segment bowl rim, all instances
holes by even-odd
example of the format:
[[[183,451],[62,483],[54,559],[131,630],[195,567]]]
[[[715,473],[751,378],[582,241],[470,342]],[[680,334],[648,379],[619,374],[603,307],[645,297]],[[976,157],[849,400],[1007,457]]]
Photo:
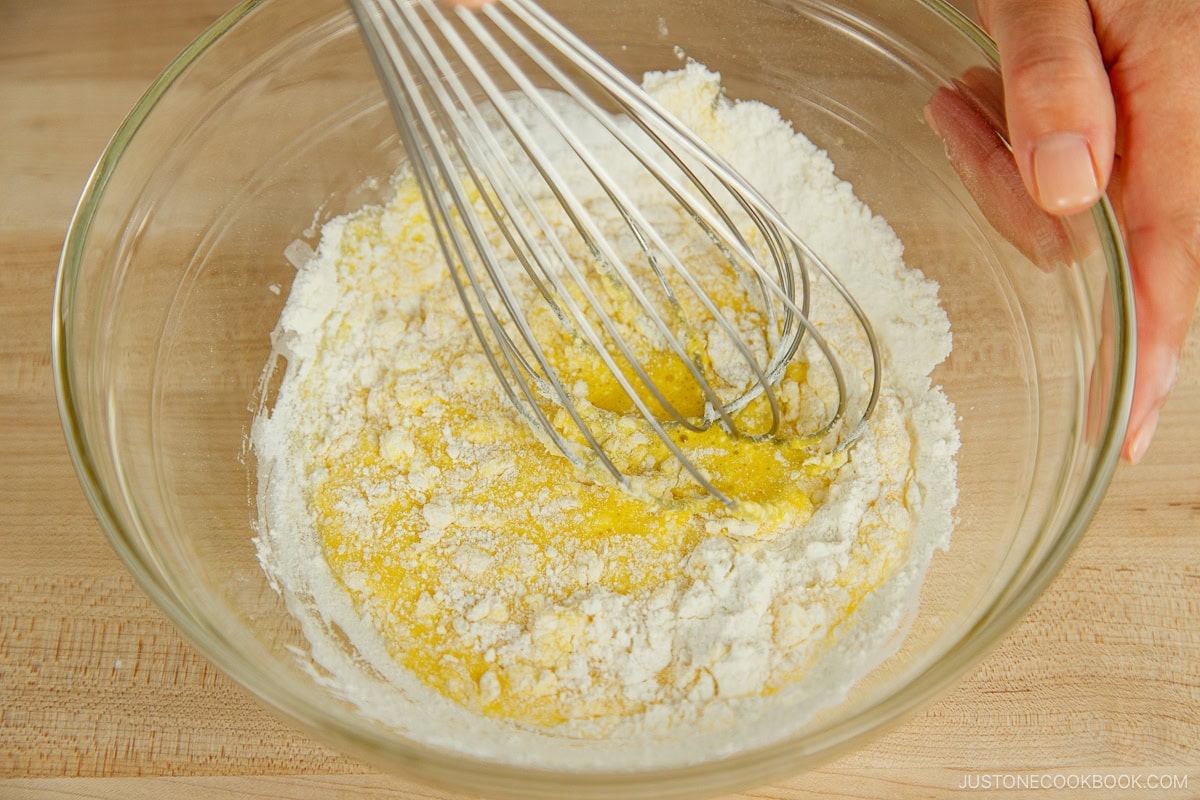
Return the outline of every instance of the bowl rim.
[[[70,456],[85,495],[108,540],[137,583],[191,645],[274,713],[341,750],[351,740],[352,755],[423,780],[460,789],[489,789],[516,796],[535,785],[542,789],[571,786],[583,797],[639,786],[678,784],[671,792],[711,792],[767,781],[833,757],[891,727],[950,688],[1003,638],[1061,570],[1098,508],[1116,469],[1133,395],[1136,331],[1131,278],[1116,216],[1106,196],[1091,209],[1111,284],[1115,357],[1112,373],[1113,404],[1080,500],[1061,524],[1061,531],[1014,592],[1001,594],[945,655],[910,677],[901,690],[849,717],[821,728],[818,734],[833,743],[813,749],[798,747],[796,734],[714,761],[687,766],[610,772],[541,769],[509,765],[430,746],[411,738],[398,747],[396,738],[351,726],[337,714],[282,690],[270,673],[239,657],[218,631],[197,621],[128,540],[98,472],[96,444],[88,440],[77,413],[76,381],[67,350],[70,342],[69,306],[90,229],[105,189],[125,151],[159,101],[196,60],[245,17],[271,0],[241,0],[194,39],[148,87],[107,143],[85,185],[67,229],[54,290],[52,329],[53,377],[59,415]],[[933,12],[997,66],[1000,56],[991,37],[948,0],[909,0]]]

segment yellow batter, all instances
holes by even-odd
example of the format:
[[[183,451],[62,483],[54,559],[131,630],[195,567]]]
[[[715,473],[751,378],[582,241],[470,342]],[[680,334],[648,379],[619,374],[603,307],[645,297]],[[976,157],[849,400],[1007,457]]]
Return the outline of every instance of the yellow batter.
[[[427,348],[409,363],[392,364],[342,397],[338,433],[312,443],[311,501],[329,567],[399,661],[436,692],[484,714],[535,726],[626,716],[646,711],[647,700],[627,697],[618,676],[597,668],[581,682],[576,654],[588,646],[589,616],[576,599],[599,590],[653,606],[656,594],[687,588],[689,556],[704,539],[723,536],[739,552],[753,552],[806,522],[847,458],[822,452],[799,435],[813,420],[802,419],[798,388],[807,375],[803,361],[794,362],[781,388],[785,424],[778,440],[759,442],[732,438],[715,426],[702,433],[672,433],[718,487],[758,509],[754,519],[728,511],[687,479],[644,423],[628,415],[628,401],[605,372],[555,327],[542,328],[551,356],[570,380],[586,382],[589,416],[622,470],[659,481],[678,502],[649,503],[575,467],[533,435],[526,422],[508,407],[468,336],[447,276],[429,269],[434,238],[412,182],[404,182],[387,208],[365,209],[348,219],[338,239],[338,278],[371,295],[371,307],[410,308],[407,321],[346,319],[323,343],[307,380],[315,393],[341,352],[363,347],[364,326],[391,332],[444,314],[451,320],[441,341],[422,331]],[[866,594],[892,573],[904,552],[904,533],[864,525],[836,577],[804,594],[804,607],[819,606],[829,613],[818,625],[793,618],[806,613],[787,597],[775,599],[776,646],[807,646],[810,656],[776,665],[760,692],[770,694],[796,678]],[[681,366],[666,358],[656,365],[657,379],[690,414],[699,410]],[[664,696],[681,696],[705,679],[704,670],[671,663],[659,673]],[[891,488],[891,502],[904,506],[904,482]],[[743,412],[750,417],[765,414],[761,401]],[[547,314],[537,324],[558,326]]]
[[[840,696],[894,644],[897,627],[912,613],[923,572],[936,548],[948,545],[956,496],[954,408],[928,377],[950,351],[950,330],[934,283],[904,265],[899,238],[853,195],[824,154],[764,105],[724,100],[718,76],[691,62],[680,71],[647,75],[646,89],[741,171],[824,257],[866,308],[883,346],[883,388],[870,423],[848,451],[831,454],[806,437],[828,420],[837,391],[809,336],[777,389],[782,419],[777,438],[762,442],[671,428],[670,434],[721,490],[740,501],[732,512],[702,491],[635,415],[610,373],[532,294],[521,299],[551,360],[605,448],[637,490],[623,492],[602,469],[575,466],[533,432],[503,394],[471,329],[414,184],[398,178],[393,200],[326,223],[316,256],[299,266],[274,340],[288,367],[271,409],[256,419],[252,439],[258,459],[259,559],[298,617],[322,680],[369,715],[421,741],[490,758],[555,767],[603,764],[610,748],[637,753],[636,763],[691,763],[773,740]],[[755,298],[722,274],[711,245],[683,212],[640,195],[656,226],[740,330],[762,329]],[[605,301],[655,380],[686,415],[700,414],[704,404],[678,358],[665,352],[617,291]],[[856,319],[826,281],[815,280],[812,315],[857,392],[865,385],[872,361]],[[728,398],[744,381],[706,318],[685,300],[680,339]],[[638,248],[597,189],[583,200],[609,236],[635,262]],[[757,399],[739,420],[752,432],[767,428],[766,407]],[[551,225],[574,228],[549,192],[539,194]],[[580,440],[560,408],[542,405],[564,437]],[[620,174],[620,187],[635,194],[654,189],[643,175]],[[588,246],[567,238],[570,262],[595,266]],[[571,184],[586,193],[588,176],[576,165]],[[664,741],[674,755],[648,759]]]

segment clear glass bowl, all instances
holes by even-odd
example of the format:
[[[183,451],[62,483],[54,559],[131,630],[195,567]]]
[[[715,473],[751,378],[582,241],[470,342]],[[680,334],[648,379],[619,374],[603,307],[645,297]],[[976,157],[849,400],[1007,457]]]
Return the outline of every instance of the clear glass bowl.
[[[547,1],[547,7],[630,74],[679,67],[674,45],[721,74],[731,97],[765,100],[828,152],[863,201],[889,221],[906,245],[906,262],[937,280],[954,330],[954,353],[934,374],[961,414],[957,526],[950,551],[936,555],[904,645],[837,704],[782,741],[719,761],[677,769],[582,772],[520,769],[431,748],[363,718],[303,668],[304,639],[257,564],[253,543],[255,472],[245,440],[253,415],[274,388],[259,386],[274,327],[295,272],[283,253],[296,239],[314,245],[321,222],[381,198],[401,154],[390,116],[350,16],[337,0],[245,1],[204,33],[157,80],[115,135],[87,185],[65,245],[54,312],[56,377],[63,422],[82,483],[109,538],[143,588],[205,655],[271,707],[320,739],[384,768],[463,790],[519,797],[670,797],[723,792],[811,766],[876,732],[953,682],[1005,633],[1054,575],[1091,518],[1114,470],[1131,394],[1133,328],[1129,281],[1111,209],[1105,202],[1065,226],[1003,209],[1019,202],[1019,188],[964,169],[926,121],[927,106],[936,95],[982,99],[971,87],[995,78],[996,55],[988,39],[948,5],[930,0],[606,0],[604,14],[582,0]],[[1059,243],[1060,265],[1039,269],[1001,233]]]

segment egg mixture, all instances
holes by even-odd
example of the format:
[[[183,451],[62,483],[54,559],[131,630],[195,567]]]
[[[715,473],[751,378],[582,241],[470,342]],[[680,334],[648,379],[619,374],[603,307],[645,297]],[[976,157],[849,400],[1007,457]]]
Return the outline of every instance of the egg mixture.
[[[468,322],[413,180],[401,172],[390,200],[327,223],[315,256],[301,266],[277,330],[277,348],[289,363],[273,409],[257,421],[253,442],[260,462],[260,555],[266,570],[284,591],[312,593],[296,576],[319,567],[289,554],[297,537],[311,542],[333,587],[349,599],[362,625],[345,636],[369,638],[428,690],[474,714],[517,727],[603,737],[636,719],[662,726],[719,721],[734,701],[759,701],[797,685],[852,625],[872,624],[859,610],[879,587],[916,562],[918,579],[934,548],[948,541],[957,441],[952,407],[927,376],[949,351],[949,328],[932,283],[904,266],[896,235],[857,201],[820,152],[764,105],[723,100],[718,77],[694,64],[678,72],[647,76],[647,88],[750,178],[841,275],[879,326],[886,381],[877,410],[861,438],[846,451],[832,452],[809,438],[837,401],[836,389],[811,340],[804,344],[779,385],[781,428],[774,438],[757,442],[712,428],[671,434],[720,488],[741,501],[730,509],[702,492],[637,416],[610,374],[530,296],[530,316],[549,355],[621,470],[635,476],[641,491],[630,494],[598,470],[573,464],[535,433],[502,393]],[[830,287],[815,282],[813,315],[861,393],[869,374],[870,354],[851,314]],[[694,415],[704,403],[678,362],[658,357],[647,338],[642,353],[674,404]],[[709,287],[731,318],[753,327],[755,310],[737,283]],[[699,271],[708,242],[673,241]],[[766,424],[761,398],[741,413],[750,430]],[[571,429],[550,403],[546,409],[569,438]],[[545,214],[563,216],[551,197],[543,197]]]

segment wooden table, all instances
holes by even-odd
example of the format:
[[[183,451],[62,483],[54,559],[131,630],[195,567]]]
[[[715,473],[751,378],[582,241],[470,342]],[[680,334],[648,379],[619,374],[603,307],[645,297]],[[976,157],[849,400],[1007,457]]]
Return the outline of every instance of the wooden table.
[[[11,0],[0,7],[0,798],[442,797],[439,793],[374,773],[278,722],[191,649],[135,585],[107,544],[84,499],[69,461],[57,418],[50,365],[50,307],[59,248],[79,192],[105,141],[155,74],[229,3],[225,0]],[[939,701],[869,746],[818,771],[740,797],[940,798],[960,795],[959,786],[989,773],[1003,785],[1018,773],[1107,777],[1111,783],[1190,780],[1189,788],[1003,792],[1003,797],[1200,797],[1200,325],[1194,325],[1185,353],[1180,381],[1145,464],[1120,469],[1102,508],[1067,568],[1009,637],[972,673]]]

